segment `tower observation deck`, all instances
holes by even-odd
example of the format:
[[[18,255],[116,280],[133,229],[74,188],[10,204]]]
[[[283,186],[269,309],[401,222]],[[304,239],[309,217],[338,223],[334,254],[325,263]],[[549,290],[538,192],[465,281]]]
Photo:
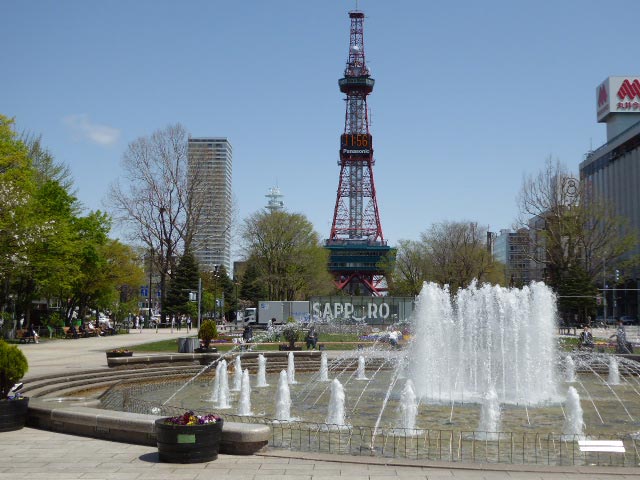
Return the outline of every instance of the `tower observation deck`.
[[[367,98],[372,91],[375,83],[366,64],[363,38],[364,13],[358,10],[349,12],[351,23],[349,53],[344,75],[338,82],[340,91],[346,95],[346,109],[344,131],[340,137],[339,163],[340,174],[330,236],[324,244],[330,252],[329,267],[338,288],[346,293],[364,295],[382,295],[386,290],[384,264],[391,250],[384,239],[378,208],[373,172],[374,159]]]

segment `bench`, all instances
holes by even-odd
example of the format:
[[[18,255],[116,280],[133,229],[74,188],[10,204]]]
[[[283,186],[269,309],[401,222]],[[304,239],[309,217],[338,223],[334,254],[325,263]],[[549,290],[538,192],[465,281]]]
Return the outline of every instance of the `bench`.
[[[63,327],[63,331],[65,338],[77,338],[81,335],[76,330],[76,334],[75,336],[70,327],[65,327],[67,326]]]
[[[558,326],[559,334],[562,335],[571,335],[575,336],[576,334],[576,327],[572,327],[560,326],[559,328]]]
[[[30,343],[35,343],[35,338],[31,330],[21,329],[20,329],[16,331],[16,337],[19,341],[19,343],[23,343],[26,344],[32,342]]]
[[[580,440],[578,441],[580,452],[593,452],[616,453],[625,453],[625,448],[623,444],[622,440]]]

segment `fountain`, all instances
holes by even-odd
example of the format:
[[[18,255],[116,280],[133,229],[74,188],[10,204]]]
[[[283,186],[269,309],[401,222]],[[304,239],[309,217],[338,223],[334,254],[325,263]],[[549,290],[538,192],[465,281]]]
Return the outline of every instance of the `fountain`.
[[[618,362],[616,356],[612,356],[609,358],[608,369],[608,378],[607,383],[610,385],[620,385],[620,378]]]
[[[249,373],[247,368],[242,374],[242,375],[239,406],[238,411],[238,415],[244,416],[248,416],[253,415],[251,408],[251,389]]]
[[[482,439],[493,440],[497,439],[501,428],[501,414],[500,405],[496,391],[492,388],[490,388],[486,395],[481,407],[480,416],[480,420],[478,428],[479,433],[478,437]]]
[[[227,362],[223,359],[218,364],[216,368],[216,380],[214,383],[214,390],[212,398],[218,408],[222,409],[226,409],[230,408],[230,394],[228,382],[228,377]]]
[[[275,418],[280,421],[291,421],[291,416],[290,412],[291,406],[291,401],[289,385],[287,371],[282,370],[279,377],[278,388],[276,396],[276,411]]]
[[[413,383],[410,379],[405,382],[405,386],[400,397],[400,413],[399,428],[403,429],[412,430],[416,429],[416,418],[418,411],[418,406],[416,396],[413,387]]]
[[[365,360],[363,356],[361,354],[358,359],[358,366],[356,374],[356,380],[368,380],[365,373]]]
[[[295,356],[291,351],[287,354],[287,368],[270,361],[273,373],[266,372],[266,357],[277,353],[254,355],[258,362],[256,385],[261,387],[250,400],[242,385],[237,410],[229,412],[247,415],[252,405],[261,423],[274,418],[280,428],[302,428],[309,422],[309,431],[317,431],[317,424],[349,425],[329,432],[353,431],[346,444],[356,446],[356,436],[367,444],[358,447],[375,452],[389,449],[390,436],[412,444],[416,455],[430,456],[435,448],[430,439],[441,441],[448,434],[450,451],[458,451],[461,459],[477,454],[478,443],[466,450],[465,442],[481,440],[489,455],[494,451],[504,452],[504,442],[511,438],[523,439],[518,461],[535,463],[566,457],[565,445],[580,437],[631,438],[640,437],[635,419],[640,415],[640,366],[631,360],[602,353],[578,351],[560,354],[556,345],[555,298],[549,288],[538,282],[521,289],[473,285],[451,297],[447,288],[426,283],[418,298],[411,327],[412,341],[403,349],[391,349],[384,345],[368,349],[365,356],[354,351],[335,352],[329,362],[326,353]],[[188,389],[175,395],[176,386],[167,386],[166,394],[154,389],[156,398],[169,398],[176,408],[210,409],[212,399],[216,408],[229,408],[226,364],[222,359],[202,395],[189,393]],[[279,432],[278,438],[293,442],[291,433]],[[565,381],[571,384],[567,394],[561,393]],[[251,354],[241,353],[244,361],[248,363]],[[356,432],[359,425],[367,430]],[[210,396],[212,382],[215,394]],[[295,448],[288,442],[283,447]]]
[[[576,382],[576,368],[575,363],[571,355],[567,355],[564,362],[565,368],[565,383],[572,383]]]
[[[243,373],[240,355],[237,355],[234,360],[234,385],[231,391],[241,391]]]
[[[294,356],[293,352],[289,352],[288,357],[288,366],[287,371],[288,381],[289,385],[297,383],[295,377],[295,367]]]
[[[583,410],[580,403],[580,397],[575,387],[570,386],[568,390],[565,412],[566,412],[566,417],[563,429],[563,433],[567,436],[578,436],[583,439],[584,435],[583,436],[585,426],[583,418]]]
[[[346,425],[345,416],[345,393],[342,385],[338,379],[334,379],[331,383],[331,393],[328,407],[328,411],[326,419],[326,423],[329,425],[342,426]]]
[[[544,284],[534,283],[520,290],[484,285],[478,288],[474,283],[469,288],[459,291],[452,302],[448,289],[427,282],[419,295],[415,312],[415,339],[408,353],[410,377],[414,379],[417,396],[435,402],[468,401],[482,402],[491,388],[495,388],[500,403],[536,405],[559,399],[557,388],[555,328],[556,315],[554,294]]]
[[[321,357],[321,361],[319,373],[319,381],[324,382],[329,381],[328,372],[328,365],[327,356],[326,352],[322,352]]]
[[[220,393],[220,380],[221,376],[220,374],[220,370],[222,366],[222,362],[218,362],[216,366],[216,372],[214,380],[213,389],[212,394],[209,400],[215,404],[219,403]]]
[[[256,387],[261,388],[267,387],[269,386],[266,379],[266,359],[263,354],[259,354],[258,359],[258,371],[256,381]]]

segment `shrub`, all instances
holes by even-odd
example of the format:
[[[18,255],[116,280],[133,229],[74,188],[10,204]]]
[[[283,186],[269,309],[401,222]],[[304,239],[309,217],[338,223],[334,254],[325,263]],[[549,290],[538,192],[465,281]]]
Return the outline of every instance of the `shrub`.
[[[28,369],[28,363],[26,358],[22,351],[17,346],[8,344],[0,339],[0,399],[5,399],[9,393],[10,389],[25,375]]]
[[[301,332],[301,328],[299,324],[291,317],[289,317],[286,324],[282,328],[282,335],[289,344],[289,346],[292,350],[295,345],[295,343],[299,338]]]
[[[212,320],[205,320],[202,324],[199,331],[198,336],[203,342],[204,347],[208,349],[212,340],[218,338],[217,324]]]

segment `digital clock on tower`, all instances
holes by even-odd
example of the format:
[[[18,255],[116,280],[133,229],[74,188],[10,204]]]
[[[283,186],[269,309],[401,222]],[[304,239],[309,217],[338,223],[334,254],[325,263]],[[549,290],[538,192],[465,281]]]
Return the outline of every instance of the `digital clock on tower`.
[[[341,153],[350,156],[369,156],[372,151],[372,135],[368,134],[341,134]]]

